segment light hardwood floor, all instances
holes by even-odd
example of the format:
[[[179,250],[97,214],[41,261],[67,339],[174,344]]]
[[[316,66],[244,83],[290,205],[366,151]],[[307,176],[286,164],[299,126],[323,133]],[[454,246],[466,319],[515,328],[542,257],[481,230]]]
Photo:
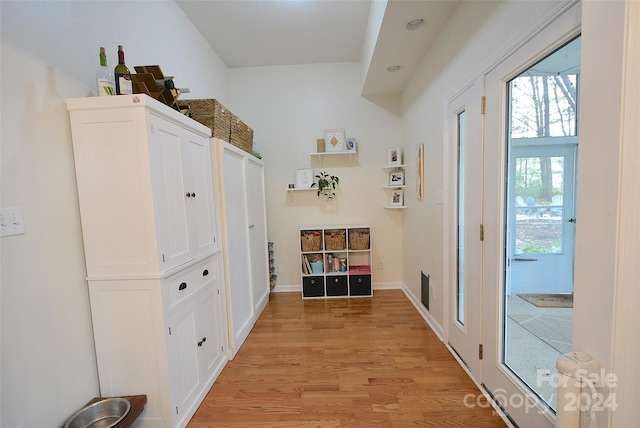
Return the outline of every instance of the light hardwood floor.
[[[260,428],[269,427],[335,428],[414,427],[506,427],[503,422],[481,396],[480,392],[400,290],[374,291],[374,298],[302,300],[299,293],[275,293],[235,359],[228,363],[189,424],[187,428],[224,427]]]

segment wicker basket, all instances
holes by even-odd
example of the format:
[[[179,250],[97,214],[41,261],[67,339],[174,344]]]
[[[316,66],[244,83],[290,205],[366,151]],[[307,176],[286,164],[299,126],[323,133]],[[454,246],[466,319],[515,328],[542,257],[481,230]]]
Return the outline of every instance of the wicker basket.
[[[193,119],[210,128],[212,132],[212,136],[230,143],[231,126],[233,114],[216,99],[195,99],[193,100],[184,100],[184,103],[188,104],[190,108],[190,112]]]
[[[236,146],[249,153],[252,153],[253,149],[253,130],[247,125],[239,118],[232,114],[231,118],[230,143]]]
[[[325,249],[330,251],[343,250],[346,248],[345,243],[345,231],[334,231],[336,232],[325,233],[324,237],[325,243]]]
[[[355,250],[365,250],[369,249],[369,240],[370,236],[368,231],[351,231],[349,234],[349,243],[350,249]]]
[[[305,252],[320,251],[322,247],[322,235],[318,232],[306,232],[301,234],[300,238],[301,242],[302,251]]]

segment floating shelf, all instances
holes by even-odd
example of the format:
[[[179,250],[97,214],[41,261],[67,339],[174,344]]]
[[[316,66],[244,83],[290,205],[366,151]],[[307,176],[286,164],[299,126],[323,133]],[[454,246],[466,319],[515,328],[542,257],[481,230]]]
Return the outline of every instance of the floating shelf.
[[[385,209],[402,210],[406,209],[406,206],[384,206]]]
[[[352,161],[352,156],[358,152],[356,151],[350,151],[348,152],[344,151],[342,152],[320,152],[310,153],[311,156],[319,156],[320,158],[320,164],[322,167],[322,161],[324,156],[333,156],[348,155],[349,157],[349,163],[351,167]]]
[[[385,186],[382,188],[387,189],[402,189],[406,188],[406,185],[399,185],[397,186]]]
[[[401,169],[405,168],[406,165],[402,164],[403,165],[388,166],[384,166],[383,169],[386,170],[397,169]]]

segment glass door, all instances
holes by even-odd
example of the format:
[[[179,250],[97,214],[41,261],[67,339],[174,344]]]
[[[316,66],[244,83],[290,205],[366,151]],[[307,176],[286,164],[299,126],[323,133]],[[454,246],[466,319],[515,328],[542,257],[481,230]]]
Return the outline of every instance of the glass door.
[[[519,426],[553,427],[556,401],[556,358],[572,349],[573,294],[573,278],[576,217],[575,213],[576,162],[578,151],[577,127],[579,112],[580,36],[557,47],[549,54],[532,65],[524,65],[527,52],[526,46],[486,75],[486,90],[499,95],[486,113],[484,212],[485,227],[483,311],[487,316],[483,326],[483,338],[486,350],[482,368],[484,385]],[[545,46],[544,38],[530,43]],[[556,44],[549,35],[546,46]]]

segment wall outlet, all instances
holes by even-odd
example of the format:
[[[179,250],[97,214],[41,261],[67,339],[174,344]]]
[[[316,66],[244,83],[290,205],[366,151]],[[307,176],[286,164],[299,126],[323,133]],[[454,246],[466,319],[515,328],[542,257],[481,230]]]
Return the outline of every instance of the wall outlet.
[[[283,265],[278,265],[277,272],[280,274],[284,273],[285,270]]]
[[[430,283],[429,286],[429,291],[430,297],[433,301],[435,298],[435,288],[433,283]]]
[[[384,265],[382,261],[379,261],[378,268],[379,270],[383,270],[384,269]]]

